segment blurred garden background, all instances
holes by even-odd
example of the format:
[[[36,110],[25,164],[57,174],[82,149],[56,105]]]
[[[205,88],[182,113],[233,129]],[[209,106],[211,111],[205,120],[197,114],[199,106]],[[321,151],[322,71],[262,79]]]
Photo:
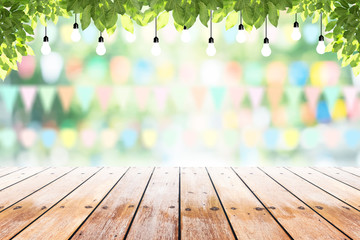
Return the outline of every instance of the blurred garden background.
[[[237,26],[225,32],[224,22],[212,25],[217,53],[213,58],[205,54],[210,31],[199,23],[190,29],[191,39],[190,43],[183,43],[173,24],[169,24],[158,32],[162,54],[155,58],[150,52],[154,35],[154,24],[135,28],[135,38],[120,26],[111,37],[104,35],[107,52],[104,56],[98,56],[95,51],[99,33],[93,25],[81,32],[82,38],[77,44],[71,41],[73,18],[61,19],[57,25],[49,24],[48,33],[52,54],[42,57],[40,50],[45,29],[39,23],[32,46],[37,56],[24,57],[18,72],[12,70],[0,87],[0,165],[34,166],[39,165],[142,165],[185,166],[314,165],[339,165],[360,166],[360,106],[359,95],[360,77],[355,77],[350,67],[341,68],[335,53],[317,54],[315,49],[318,42],[319,25],[310,21],[300,22],[302,37],[299,41],[292,41],[293,18],[282,14],[278,28],[269,26],[268,35],[273,54],[266,59],[261,55],[264,33],[263,27],[252,31],[246,43],[240,44],[236,42]]]

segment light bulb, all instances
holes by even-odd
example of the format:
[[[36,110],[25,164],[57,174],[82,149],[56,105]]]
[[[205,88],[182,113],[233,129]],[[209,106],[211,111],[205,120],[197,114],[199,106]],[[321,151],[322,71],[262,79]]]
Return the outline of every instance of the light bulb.
[[[45,36],[43,40],[43,45],[42,43],[41,51],[43,55],[49,55],[51,52],[51,48],[49,44],[49,40],[47,36]]]
[[[324,54],[325,52],[325,47],[324,38],[321,34],[319,37],[319,41],[317,46],[316,49],[317,53],[320,54]]]
[[[300,31],[298,22],[294,22],[294,26],[293,31],[291,35],[291,38],[295,41],[297,41],[301,39],[301,33]]]
[[[264,57],[267,57],[271,55],[271,49],[269,43],[269,39],[267,38],[264,39],[264,44],[262,48],[261,52]]]
[[[136,35],[133,33],[126,31],[125,32],[125,37],[127,41],[127,42],[131,43],[135,41],[136,39]]]
[[[216,49],[214,45],[214,40],[211,36],[209,39],[208,46],[206,50],[207,55],[210,56],[214,56],[216,53]]]
[[[78,28],[74,28],[71,35],[71,38],[73,42],[79,42],[81,38],[81,36],[80,32]]]
[[[152,45],[151,51],[152,55],[157,56],[159,56],[161,53],[161,49],[159,43],[159,38],[157,37],[155,37],[153,43],[153,47]]]
[[[100,36],[98,42],[97,48],[96,49],[96,53],[101,56],[105,54],[106,53],[106,49],[104,44],[104,40],[102,36]]]
[[[238,32],[236,36],[236,41],[240,43],[244,43],[247,39],[247,34],[244,28],[243,24],[240,24],[238,30]]]
[[[181,40],[185,43],[187,43],[191,41],[191,36],[189,31],[186,27],[185,25],[181,35]]]

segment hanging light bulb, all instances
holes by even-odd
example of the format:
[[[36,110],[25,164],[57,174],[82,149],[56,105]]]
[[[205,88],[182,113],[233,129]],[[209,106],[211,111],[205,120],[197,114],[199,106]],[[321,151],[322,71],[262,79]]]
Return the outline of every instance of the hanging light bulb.
[[[104,43],[104,37],[103,39],[102,34],[100,31],[100,36],[98,40],[98,44],[96,49],[96,53],[101,56],[105,54],[106,53],[106,49]]]
[[[159,56],[161,53],[161,49],[159,43],[159,39],[158,37],[154,37],[153,45],[151,49],[151,53],[155,56]]]
[[[136,39],[136,35],[133,33],[129,32],[125,30],[125,37],[127,41],[127,42],[131,43],[135,41]]]
[[[216,49],[214,44],[214,40],[212,36],[212,17],[213,11],[211,11],[210,14],[210,37],[208,42],[208,46],[206,50],[207,55],[210,56],[214,56],[216,53]]]
[[[240,23],[238,27],[238,32],[236,36],[236,41],[240,43],[244,43],[247,39],[247,34],[244,28],[244,25],[242,23],[242,15],[240,10]]]
[[[211,36],[209,39],[208,46],[206,50],[207,55],[210,56],[214,56],[216,53],[216,49],[214,45],[214,40]]]
[[[297,21],[297,14],[295,14],[295,19],[293,31],[291,35],[291,38],[295,41],[297,41],[301,39],[301,33],[299,27],[299,23]]]
[[[320,13],[320,33],[318,45],[317,44],[316,50],[318,54],[323,54],[325,53],[325,49],[326,45],[325,47],[324,36],[322,34],[322,13]]]
[[[41,49],[42,54],[45,55],[49,55],[51,52],[51,48],[49,44],[49,39],[47,35],[47,28],[45,25],[45,35],[43,39],[43,43]]]
[[[185,43],[189,43],[191,40],[191,36],[189,32],[189,31],[186,26],[184,26],[181,36],[181,40]]]
[[[269,39],[267,37],[267,18],[266,16],[265,23],[265,35],[263,47],[262,46],[261,52],[264,57],[267,57],[271,55],[271,49],[269,43]]]
[[[161,53],[161,49],[159,43],[159,38],[157,36],[157,17],[155,17],[155,36],[153,41],[153,45],[151,49],[151,51],[152,55],[157,56],[159,56]]]
[[[75,23],[73,25],[73,30],[71,36],[72,41],[75,42],[79,42],[81,38],[81,35],[79,30],[79,26],[77,22],[77,14],[75,14]]]

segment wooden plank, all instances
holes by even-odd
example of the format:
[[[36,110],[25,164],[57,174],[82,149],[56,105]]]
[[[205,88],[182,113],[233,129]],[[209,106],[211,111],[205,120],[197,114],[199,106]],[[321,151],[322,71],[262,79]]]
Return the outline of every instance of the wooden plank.
[[[44,214],[33,223],[17,235],[14,239],[24,239],[28,240],[33,239],[68,239],[93,210],[109,191],[117,182],[125,172],[127,168],[104,168],[97,173],[87,181],[85,182],[74,191],[62,200],[55,206]]]
[[[260,170],[256,168],[233,168],[236,172],[263,204],[294,239],[349,239],[329,223],[299,200],[292,195],[286,190]],[[259,209],[257,210],[265,212],[265,209]],[[316,231],[314,227],[314,226],[316,226]]]
[[[68,167],[60,167],[56,168],[51,168],[44,171],[32,177],[27,179],[4,190],[0,191],[0,212],[4,210],[18,201],[32,194],[36,191],[53,181],[62,176],[73,169]]]
[[[0,239],[8,239],[12,237],[40,216],[68,194],[94,174],[99,168],[78,168],[63,177],[60,181],[56,181],[52,184],[44,188],[21,201],[12,207],[0,213]]]
[[[205,168],[182,168],[181,171],[181,239],[235,239],[228,221],[209,178]]]
[[[344,171],[348,172],[359,177],[360,177],[360,168],[350,167],[340,167],[338,168]]]
[[[283,170],[276,168],[263,168],[263,170],[283,186],[303,201],[315,211],[317,212],[351,238],[356,239],[360,239],[360,212],[352,208],[308,182],[288,171],[284,169]]]
[[[353,174],[343,171],[342,171],[337,168],[329,167],[327,168],[313,168],[316,170],[326,175],[344,183],[357,189],[358,190],[360,190],[360,181],[359,177],[353,175]]]
[[[2,190],[6,188],[22,181],[23,180],[33,176],[47,169],[48,168],[36,167],[33,167],[29,168],[25,168],[19,171],[17,171],[8,175],[5,176],[0,179],[0,190]]]
[[[7,175],[24,168],[14,167],[7,167],[3,168],[0,168],[0,178]]]
[[[178,239],[179,211],[179,168],[156,168],[154,172],[150,183],[146,191],[138,211],[126,239],[132,239],[136,240],[141,239]]]
[[[208,168],[208,171],[225,209],[236,234],[239,239],[290,239],[286,233],[268,212],[255,210],[265,208],[263,206],[230,168]]]
[[[84,239],[88,240],[111,239],[123,239],[130,224],[141,198],[153,170],[153,168],[131,168],[123,177],[120,181],[90,216],[74,235],[71,239]]]
[[[360,191],[329,177],[322,174],[312,169],[308,168],[286,168],[305,179],[319,187],[325,191],[340,199],[360,211]]]

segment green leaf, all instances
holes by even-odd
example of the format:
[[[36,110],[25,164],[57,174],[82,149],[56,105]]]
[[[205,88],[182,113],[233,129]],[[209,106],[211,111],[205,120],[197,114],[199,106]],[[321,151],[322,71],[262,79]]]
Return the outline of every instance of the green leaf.
[[[210,17],[209,11],[205,5],[204,3],[200,2],[199,3],[200,10],[199,15],[199,17],[202,24],[207,27],[208,25],[208,24]]]
[[[237,25],[239,18],[239,13],[234,11],[233,11],[227,16],[225,24],[226,31],[227,30],[235,26],[236,25]]]
[[[130,17],[126,15],[122,15],[121,18],[121,23],[124,29],[132,33],[134,33],[134,26],[133,22]]]
[[[270,23],[274,26],[277,27],[279,18],[279,12],[276,8],[274,4],[271,2],[269,2],[268,5],[269,15],[268,15]]]
[[[84,9],[84,12],[80,15],[80,19],[82,30],[85,30],[89,25],[91,21],[91,11],[92,7],[93,6],[89,5]]]
[[[167,11],[163,12],[162,15],[161,13],[157,20],[157,29],[159,30],[167,25],[169,20],[169,12],[165,12]]]

